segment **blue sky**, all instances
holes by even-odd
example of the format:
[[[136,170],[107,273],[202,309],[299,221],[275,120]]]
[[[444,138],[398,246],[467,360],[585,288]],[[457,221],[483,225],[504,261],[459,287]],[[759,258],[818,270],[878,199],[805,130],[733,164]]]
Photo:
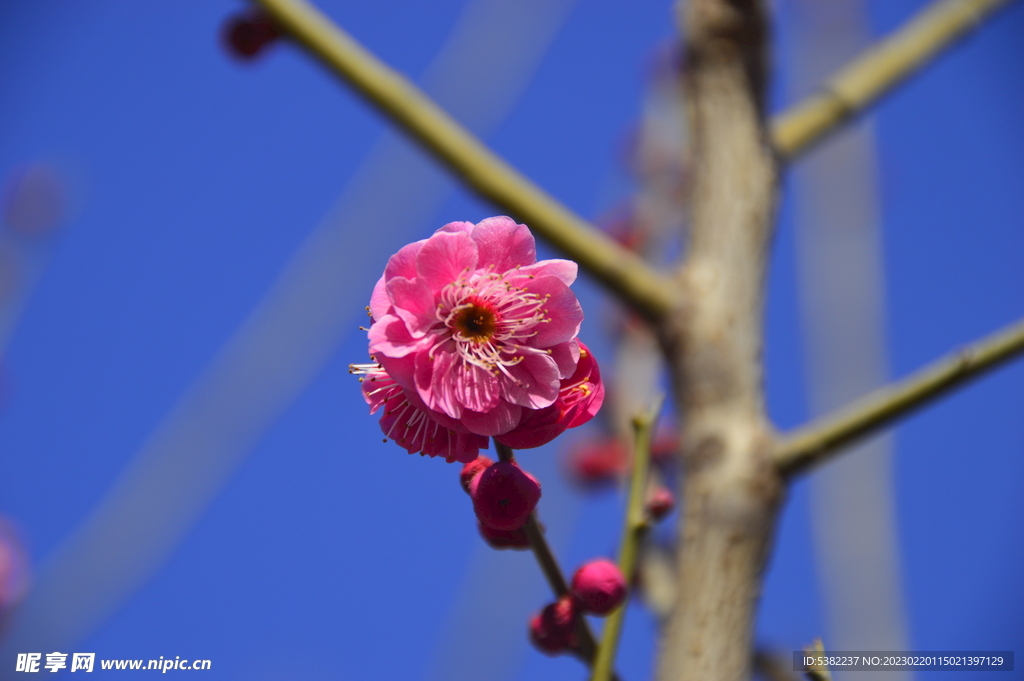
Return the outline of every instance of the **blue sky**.
[[[346,188],[386,131],[383,121],[297,48],[280,44],[253,65],[232,60],[217,42],[221,23],[245,5],[230,1],[153,3],[6,2],[0,10],[0,180],[6,182],[32,163],[54,168],[67,185],[69,210],[59,232],[41,241],[20,240],[22,308],[3,353],[4,401],[0,413],[0,511],[20,524],[37,570],[83,522],[197,384],[230,359],[217,359],[324,216],[357,214],[353,204],[389,225],[385,232],[367,222],[337,226],[332,274],[340,283],[323,328],[322,361],[301,364],[311,379],[273,403],[259,403],[267,427],[234,430],[237,460],[166,487],[167,504],[194,495],[198,512],[147,578],[104,614],[72,648],[108,658],[193,657],[213,660],[212,678],[459,678],[458,651],[487,648],[486,637],[506,637],[492,679],[584,678],[576,661],[545,659],[525,642],[525,618],[546,602],[541,579],[525,556],[484,554],[454,466],[413,456],[381,440],[346,366],[366,357],[362,309],[389,253],[451,220],[477,220],[495,213],[393,138],[385,145],[404,166],[376,171],[410,181],[374,195]],[[878,106],[872,116],[879,152],[889,357],[894,377],[1020,317],[1024,309],[1024,9],[1017,3]],[[894,463],[901,559],[914,649],[1011,649],[1024,639],[1024,541],[1023,365],[1015,364],[913,417],[897,430]],[[637,115],[654,48],[674,34],[668,4],[578,1],[552,27],[555,37],[506,115],[486,135],[494,149],[581,215],[595,217],[629,193],[620,151]],[[784,513],[766,587],[759,635],[784,650],[805,644],[825,627],[812,563],[806,483],[800,482]],[[463,11],[463,2],[351,4],[325,0],[320,5],[358,39],[400,71],[419,81]],[[790,202],[783,201],[770,285],[767,348],[769,411],[782,428],[807,418]],[[554,444],[522,457],[545,485],[541,508],[566,568],[617,546],[620,501],[614,494],[586,499],[560,480]],[[651,619],[638,608],[629,613],[620,669],[627,680],[646,677],[653,645]],[[603,358],[611,356],[601,292],[586,279],[576,286],[588,316],[582,334]],[[902,0],[870,3],[874,30],[890,31],[923,3]],[[481,629],[464,625],[465,593],[486,593],[490,578],[496,605]],[[230,399],[210,398],[200,415],[216,428],[237,418]],[[397,206],[420,191],[430,194],[407,220]],[[482,89],[451,96],[471,115]],[[789,6],[780,2],[783,51]]]

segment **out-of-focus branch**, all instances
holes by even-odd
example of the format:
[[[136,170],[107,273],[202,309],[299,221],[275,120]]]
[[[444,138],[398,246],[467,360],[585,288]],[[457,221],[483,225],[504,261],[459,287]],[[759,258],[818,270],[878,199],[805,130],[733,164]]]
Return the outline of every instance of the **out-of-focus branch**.
[[[836,453],[842,446],[872,432],[941,396],[972,379],[1024,352],[1024,320],[933,363],[905,379],[880,389],[834,414],[827,415],[783,437],[774,452],[775,463],[785,475],[798,473]]]
[[[633,417],[634,449],[630,490],[627,502],[622,542],[619,558],[619,567],[627,583],[632,585],[642,544],[650,525],[645,510],[645,501],[648,484],[652,433],[664,399],[660,398],[647,413]],[[610,681],[628,601],[628,594],[623,603],[608,616],[602,635],[603,640],[598,650],[593,669],[592,681]]]
[[[671,286],[636,254],[622,247],[550,196],[495,154],[409,81],[376,58],[305,0],[254,0],[264,8],[284,30],[404,131],[438,158],[479,194],[526,223],[607,287],[649,318],[659,317],[669,306]]]
[[[791,160],[850,118],[862,111],[903,80],[912,75],[988,16],[1013,0],[940,0],[921,11],[898,30],[855,59],[822,85],[819,91],[776,117],[772,122],[771,137],[779,157],[784,160]]]

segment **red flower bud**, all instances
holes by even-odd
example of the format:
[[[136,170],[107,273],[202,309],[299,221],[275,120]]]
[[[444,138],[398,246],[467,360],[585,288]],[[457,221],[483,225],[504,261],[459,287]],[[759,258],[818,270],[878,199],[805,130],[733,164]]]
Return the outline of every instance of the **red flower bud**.
[[[252,10],[230,17],[224,26],[222,33],[222,38],[225,45],[233,55],[245,60],[251,60],[281,36],[281,31],[264,12],[257,10]]]
[[[479,532],[484,539],[491,547],[499,550],[504,549],[527,549],[530,545],[525,531],[521,526],[519,529],[510,531],[494,529],[478,522]]]
[[[512,463],[500,462],[490,466],[471,481],[470,492],[475,512],[481,523],[494,529],[510,531],[520,529],[534,509],[541,495],[540,483],[534,478]]]
[[[661,520],[671,512],[675,506],[675,498],[672,492],[664,487],[658,487],[653,493],[647,504],[647,512],[652,519],[657,522]]]
[[[460,475],[460,482],[464,490],[469,494],[471,481],[495,462],[487,456],[481,455],[479,457],[465,464],[462,468]]]
[[[580,567],[573,577],[571,591],[584,610],[597,615],[607,615],[624,601],[626,593],[626,585],[624,577],[616,564],[606,559],[596,559]]]
[[[676,461],[680,447],[678,434],[672,430],[659,430],[654,439],[651,449],[651,458],[654,463],[664,467],[668,467],[674,465]]]
[[[614,485],[617,480],[626,473],[630,457],[627,447],[620,441],[610,437],[599,440],[588,440],[571,449],[565,459],[565,471],[572,481],[586,488],[596,488]]]
[[[530,637],[535,646],[547,653],[554,655],[574,649],[578,644],[576,633],[576,627],[579,614],[578,606],[571,597],[567,596],[554,603],[550,604],[532,618],[530,625]]]

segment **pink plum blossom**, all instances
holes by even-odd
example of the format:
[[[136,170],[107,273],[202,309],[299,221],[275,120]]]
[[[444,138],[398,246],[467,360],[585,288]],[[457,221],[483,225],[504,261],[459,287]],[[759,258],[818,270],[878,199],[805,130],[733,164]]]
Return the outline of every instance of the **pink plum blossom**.
[[[509,432],[495,437],[499,442],[513,448],[522,449],[537,447],[549,442],[569,428],[576,427],[589,421],[601,407],[605,392],[598,365],[591,352],[583,343],[579,341],[580,357],[575,372],[568,378],[561,381],[557,398],[550,406],[525,413],[519,425]]]
[[[564,260],[536,261],[535,242],[527,227],[505,217],[492,217],[475,224],[453,221],[426,239],[406,246],[391,258],[371,297],[370,353],[402,391],[403,399],[454,432],[453,423],[478,436],[499,436],[515,429],[531,410],[544,410],[558,402],[563,382],[576,372],[581,350],[576,340],[583,314],[576,298],[569,288],[577,273],[577,264]]]
[[[444,456],[448,462],[469,462],[478,458],[479,449],[488,447],[488,441],[486,437],[470,433],[458,423],[439,414],[431,412],[414,391],[406,390],[393,380],[379,364],[352,365],[351,372],[363,374],[360,378],[364,397],[371,408],[371,415],[383,407],[380,426],[386,437],[391,439],[411,453],[418,453],[433,457]]]

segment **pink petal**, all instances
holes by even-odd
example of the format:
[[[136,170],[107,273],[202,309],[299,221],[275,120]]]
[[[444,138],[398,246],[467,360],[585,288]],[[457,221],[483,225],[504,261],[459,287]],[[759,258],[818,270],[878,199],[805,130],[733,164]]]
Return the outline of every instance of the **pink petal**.
[[[485,412],[494,408],[499,400],[499,392],[498,379],[486,369],[464,362],[458,362],[451,373],[456,386],[455,395],[464,408],[477,412]]]
[[[527,226],[515,223],[511,218],[499,216],[485,219],[476,225],[471,236],[478,246],[479,254],[478,268],[482,269],[493,265],[495,272],[501,273],[519,266],[531,265],[536,262],[535,241]]]
[[[412,336],[418,338],[423,336],[425,332],[437,323],[435,311],[435,299],[434,295],[425,283],[419,280],[413,280],[403,277],[395,277],[386,283],[387,293],[395,309],[395,314],[403,320]]]
[[[391,306],[391,302],[386,290],[385,279],[383,275],[376,284],[371,295],[370,302],[370,312],[373,320],[378,320],[388,313]]]
[[[571,285],[576,280],[578,272],[578,264],[572,261],[560,259],[550,259],[538,262],[532,265],[520,268],[518,274],[535,278],[542,276],[553,276],[557,278],[567,285]]]
[[[436,410],[432,387],[433,381],[434,361],[428,354],[428,352],[421,352],[414,357],[414,383],[416,391],[419,396],[429,408]]]
[[[403,320],[394,315],[388,314],[372,324],[368,333],[370,342],[369,351],[371,355],[381,354],[390,357],[402,357],[419,350],[419,339],[413,337],[409,332]]]
[[[468,461],[477,458],[480,448],[487,448],[488,442],[486,437],[470,434],[460,427],[457,432],[446,426],[437,413],[428,410],[415,393],[392,384],[388,389],[382,392],[385,408],[380,421],[381,431],[412,454],[418,452],[432,457],[442,455],[449,461]],[[386,383],[389,377],[381,372],[371,372],[379,375],[381,381]]]
[[[387,280],[399,276],[405,277],[410,279],[416,277],[416,256],[427,240],[421,240],[402,247],[397,253],[390,258],[386,266],[383,279]]]
[[[467,410],[463,412],[461,422],[470,432],[486,436],[495,436],[512,430],[518,423],[522,414],[522,407],[501,400],[496,408],[486,413],[471,412]]]
[[[415,381],[414,376],[416,355],[411,354],[401,357],[390,357],[382,354],[375,357],[392,379],[404,388],[408,390],[415,390]]]
[[[550,355],[558,367],[560,379],[569,378],[576,370],[580,357],[580,346],[578,341],[575,339],[565,343],[560,343],[549,348]]]
[[[469,235],[463,232],[436,232],[421,248],[416,259],[417,276],[423,279],[432,291],[438,292],[445,286],[465,276],[477,266],[477,247]]]
[[[558,368],[554,360],[549,355],[532,353],[525,356],[522,362],[508,368],[512,378],[504,377],[501,383],[502,397],[512,403],[531,409],[539,409],[551,405],[558,396],[560,385]]]
[[[577,336],[583,317],[582,310],[576,297],[566,285],[555,277],[545,276],[530,281],[525,287],[528,291],[541,297],[550,296],[545,305],[545,315],[550,321],[538,326],[538,333],[529,341],[532,347],[547,348],[559,343],[569,341]]]
[[[479,455],[479,450],[488,448],[488,438],[483,436],[469,433],[465,434],[451,433],[449,436],[449,449],[447,457],[448,462],[468,463],[476,459]]]
[[[568,427],[560,418],[560,414],[557,405],[553,405],[544,409],[526,412],[519,426],[509,432],[493,438],[499,442],[515,449],[526,449],[538,447],[548,443],[564,432]]]
[[[598,381],[597,383],[591,383],[590,387],[591,391],[588,397],[570,408],[564,416],[567,428],[575,428],[588,422],[596,415],[603,404],[605,393],[605,389],[603,383]]]
[[[375,370],[367,373],[361,380],[360,387],[365,400],[370,407],[370,414],[374,414],[386,401],[402,390],[393,379],[382,370]]]
[[[470,235],[474,226],[472,222],[458,221],[454,221],[447,224],[435,231],[439,232],[448,232],[455,233],[462,232]]]
[[[453,370],[460,360],[454,352],[440,352],[435,354],[433,372],[430,387],[430,399],[428,400],[421,389],[420,394],[429,407],[445,414],[455,419],[462,419],[464,414],[463,406],[459,399],[459,382],[457,372]],[[417,373],[419,373],[419,357],[417,363]]]

